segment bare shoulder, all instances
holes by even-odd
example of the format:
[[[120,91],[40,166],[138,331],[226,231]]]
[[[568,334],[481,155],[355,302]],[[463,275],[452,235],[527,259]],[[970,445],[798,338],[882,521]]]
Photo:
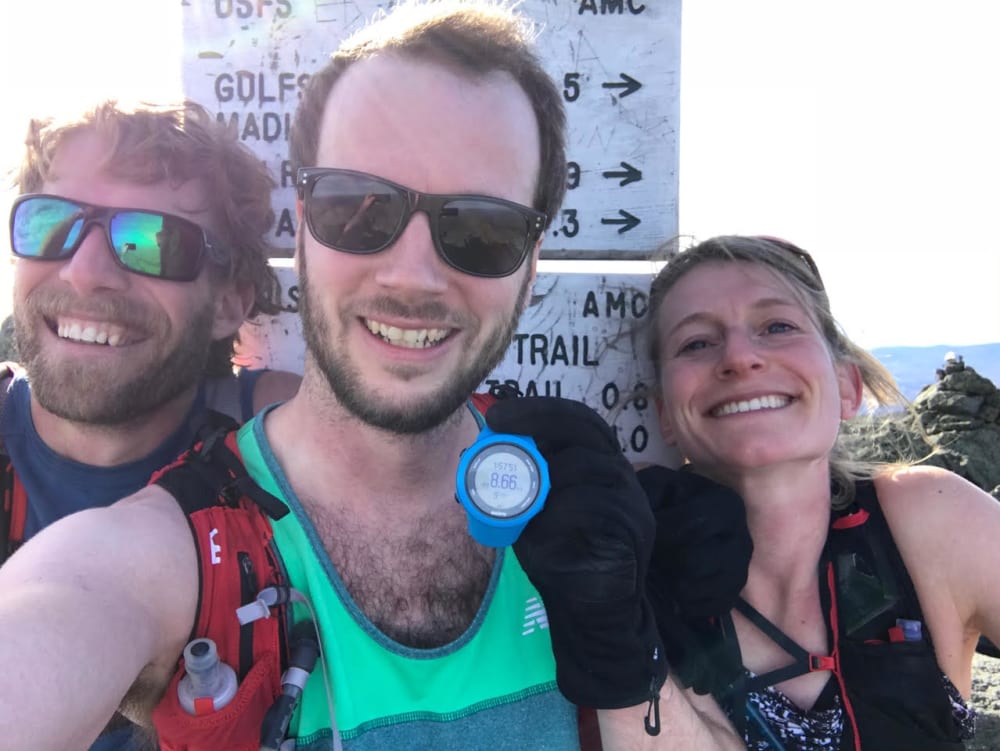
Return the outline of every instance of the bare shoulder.
[[[1000,564],[1000,503],[971,483],[950,472],[938,468],[921,467],[887,471],[875,481],[877,493],[897,546],[916,589],[925,620],[933,636],[936,657],[942,669],[966,697],[971,690],[971,656],[980,632],[992,639],[1000,639],[1000,602],[994,578]]]
[[[254,413],[258,412],[264,407],[272,403],[285,401],[293,396],[297,391],[302,377],[293,372],[276,370],[263,373],[258,379],[254,388],[253,403]]]
[[[948,591],[950,599],[960,603],[959,613],[968,613],[976,608],[975,595],[979,588],[977,579],[983,571],[995,571],[1000,563],[1000,503],[971,483],[951,472],[933,467],[914,467],[889,471],[875,479],[875,487],[884,513],[899,549],[916,584]]]
[[[902,546],[930,546],[934,549],[954,547],[957,536],[965,536],[972,530],[992,529],[1000,535],[1000,504],[976,486],[952,472],[936,467],[908,467],[889,469],[875,479],[875,487],[882,509],[897,541]]]
[[[981,515],[993,516],[998,510],[998,504],[988,494],[955,473],[937,467],[918,466],[889,469],[874,479],[875,488],[883,509],[891,524],[898,522],[905,525],[908,521],[921,521],[913,517],[926,514],[947,519],[958,514],[962,516],[970,514],[975,518]],[[926,526],[928,518],[921,520]]]

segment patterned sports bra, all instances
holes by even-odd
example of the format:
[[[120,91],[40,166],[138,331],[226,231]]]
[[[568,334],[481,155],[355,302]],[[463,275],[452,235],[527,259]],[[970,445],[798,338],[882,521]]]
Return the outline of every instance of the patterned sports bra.
[[[839,749],[844,728],[844,712],[835,681],[831,677],[812,709],[805,712],[774,687],[770,687],[758,692],[750,692],[747,697],[747,711],[748,721],[744,740],[749,751],[790,751],[830,749]],[[971,739],[975,733],[975,710],[967,704],[961,694],[948,677],[942,674],[942,683],[950,699],[953,719],[962,740]],[[747,671],[747,678],[754,677],[753,672]]]

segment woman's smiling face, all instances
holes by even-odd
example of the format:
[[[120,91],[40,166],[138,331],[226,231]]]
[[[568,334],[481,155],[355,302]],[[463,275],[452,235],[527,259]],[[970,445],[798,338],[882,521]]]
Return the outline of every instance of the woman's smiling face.
[[[854,415],[857,404],[857,385],[850,366],[837,366],[816,323],[790,285],[771,269],[743,261],[701,263],[683,276],[666,292],[657,320],[661,377],[659,396],[660,427],[665,439],[696,465],[705,469],[718,468],[724,474],[786,462],[826,460],[835,442],[841,419]]]

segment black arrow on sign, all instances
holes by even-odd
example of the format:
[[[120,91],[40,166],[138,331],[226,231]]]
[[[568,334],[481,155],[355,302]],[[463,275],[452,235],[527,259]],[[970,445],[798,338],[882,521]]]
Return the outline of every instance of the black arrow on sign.
[[[623,98],[633,93],[641,88],[642,84],[626,74],[620,73],[621,82],[607,82],[602,84],[602,87],[608,89],[625,89],[619,96]]]
[[[629,164],[625,162],[619,162],[624,171],[606,171],[602,173],[603,177],[612,179],[617,178],[623,178],[619,184],[622,187],[642,179],[642,172]]]
[[[637,217],[624,210],[619,209],[618,212],[621,218],[602,218],[601,223],[607,225],[622,225],[618,230],[618,234],[622,234],[632,229],[642,221]]]

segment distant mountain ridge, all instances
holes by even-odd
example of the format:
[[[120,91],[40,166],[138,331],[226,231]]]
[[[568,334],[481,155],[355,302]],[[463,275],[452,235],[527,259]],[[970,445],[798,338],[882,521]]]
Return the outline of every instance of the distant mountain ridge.
[[[957,345],[938,345],[923,347],[883,347],[870,350],[873,355],[889,369],[905,395],[912,400],[924,387],[934,383],[936,370],[942,366],[946,354],[952,352],[962,357],[965,363],[982,376],[1000,387],[1000,343],[961,346]]]

